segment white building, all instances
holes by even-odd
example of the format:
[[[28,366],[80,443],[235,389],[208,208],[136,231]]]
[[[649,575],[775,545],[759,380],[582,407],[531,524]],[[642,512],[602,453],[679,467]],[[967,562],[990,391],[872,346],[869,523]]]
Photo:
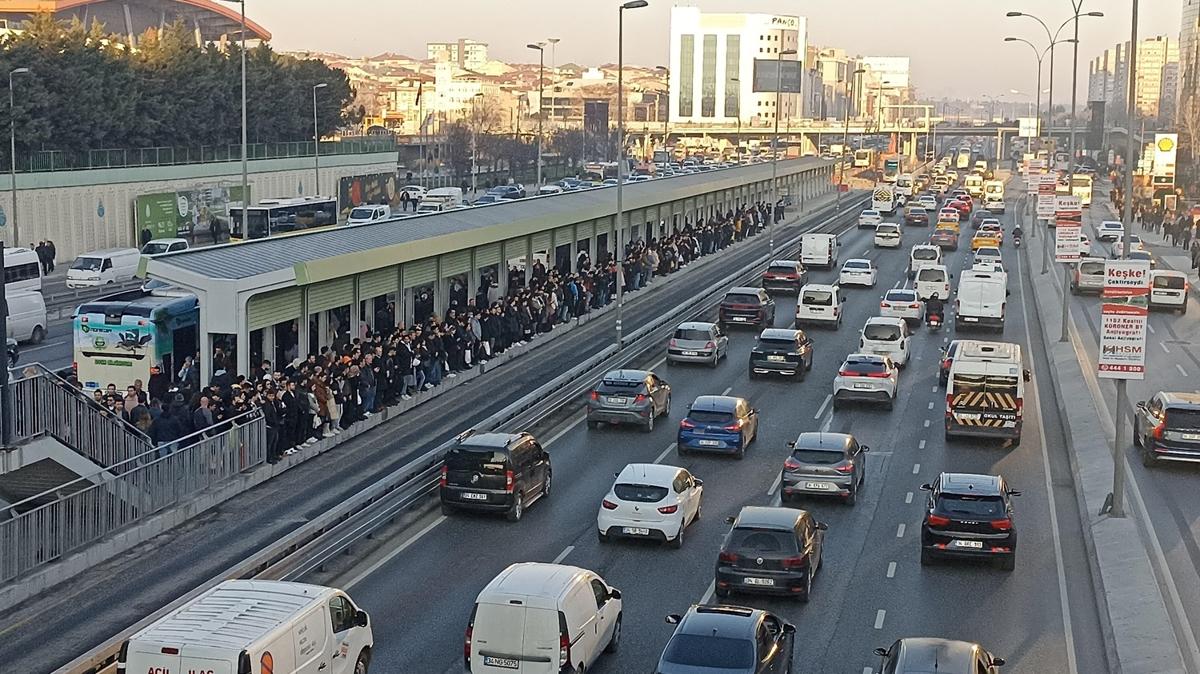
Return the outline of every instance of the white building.
[[[774,61],[778,59],[801,62],[802,72],[807,48],[807,30],[805,17],[764,14],[704,13],[694,7],[673,7],[671,15],[669,103],[669,117],[672,124],[736,124],[739,118],[744,126],[767,126],[774,125],[776,96],[772,91],[754,92],[753,79],[756,60]],[[780,124],[801,115],[802,94],[782,94],[779,99]],[[780,56],[781,51],[794,50],[796,55]]]
[[[473,40],[461,38],[453,42],[435,42],[427,43],[427,58],[436,62],[449,62],[466,69],[477,69],[483,67],[488,61],[488,44]]]
[[[865,71],[859,84],[861,89],[856,96],[859,104],[858,109],[869,118],[884,122],[912,115],[901,114],[895,110],[889,110],[888,106],[908,103],[910,86],[910,58],[903,57],[866,56],[861,59],[861,66]]]

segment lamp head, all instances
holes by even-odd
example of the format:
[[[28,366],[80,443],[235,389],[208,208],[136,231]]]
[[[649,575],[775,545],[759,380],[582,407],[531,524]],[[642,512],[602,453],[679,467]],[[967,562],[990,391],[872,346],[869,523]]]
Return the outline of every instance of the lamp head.
[[[621,5],[619,9],[631,9],[642,8],[648,6],[648,0],[629,0]]]
[[[1103,17],[1104,13],[1100,11],[1093,11],[1085,14],[1082,16],[1095,17]]]
[[[1024,13],[1017,11],[1010,11],[1006,13],[1006,17],[1017,17],[1024,16]]]
[[[324,82],[316,84],[313,88],[315,89],[319,89],[326,88],[328,84]]]
[[[1005,37],[1004,40],[1006,42],[1011,42],[1018,41],[1018,38],[1009,36],[1011,37]]]
[[[20,67],[10,71],[10,75],[23,74],[27,74],[31,72],[29,68],[25,67]]]
[[[536,50],[540,52],[543,51],[543,47],[541,45],[533,43],[529,43],[531,44],[527,44],[527,48],[531,49],[532,50]]]

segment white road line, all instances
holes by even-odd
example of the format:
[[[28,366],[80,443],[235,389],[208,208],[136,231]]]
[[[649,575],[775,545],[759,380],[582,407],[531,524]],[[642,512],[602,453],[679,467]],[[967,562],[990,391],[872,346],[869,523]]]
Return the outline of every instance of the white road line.
[[[833,418],[832,412],[826,416],[824,421],[820,430],[822,432],[828,432],[832,424]]]
[[[935,386],[932,387],[932,392],[934,393],[938,393],[940,387],[935,385]]]
[[[862,674],[874,674],[874,672],[873,668],[868,666],[869,667],[864,667]]]
[[[906,493],[905,499],[905,503],[907,504],[911,504],[913,500],[914,495],[911,491]]]
[[[1149,330],[1150,334],[1154,334],[1155,332],[1154,328],[1150,322],[1147,322],[1147,329]]]
[[[1046,432],[1040,406],[1041,400],[1036,374],[1032,374],[1030,387],[1039,404],[1037,411],[1044,481],[1047,494],[1050,515],[1051,535],[1055,557],[1061,615],[1063,622],[1065,647],[1069,674],[1078,674],[1072,623],[1058,519],[1051,475],[1051,466],[1048,458]],[[1028,321],[1023,321],[1027,347],[1032,352],[1033,344]],[[1024,284],[1019,283],[1020,293],[1023,308],[1027,308]],[[1021,274],[1021,261],[1018,256],[1018,279]],[[1135,480],[1130,481],[1136,491],[1136,484]]]
[[[715,591],[715,580],[710,582],[710,584],[702,597],[699,602],[700,605],[706,604],[710,601]]]
[[[408,548],[420,540],[423,536],[448,519],[445,515],[439,515],[437,518],[414,535],[350,580],[342,582],[341,586],[345,588],[353,587],[367,577],[373,574],[380,568],[389,562]]]
[[[927,419],[927,420],[924,421],[924,427],[928,428],[931,424],[931,421]]]
[[[934,409],[934,401],[933,403],[932,401],[928,403],[928,409],[930,409],[930,410]]]
[[[733,387],[731,386],[725,389],[721,395],[724,396],[729,394]]]
[[[949,342],[949,338],[947,337],[945,337],[943,341],[944,344],[946,344]]]
[[[906,524],[900,523],[897,528],[896,538],[903,538],[906,528]]]
[[[676,442],[672,442],[652,463],[659,464],[666,456],[676,448],[677,444]]]
[[[913,467],[913,474],[915,475],[919,473],[921,465],[920,463],[915,463]]]
[[[558,440],[567,433],[571,431],[574,427],[586,419],[586,415],[581,415],[568,422],[565,426],[555,433],[543,444],[543,448],[548,447]]]
[[[926,446],[927,441],[923,439],[919,441],[918,449],[924,449]]]
[[[876,630],[882,629],[886,615],[886,611],[882,609],[877,611],[874,626]]]
[[[568,545],[559,555],[555,557],[552,563],[555,564],[559,564],[575,549],[575,545]]]
[[[1177,369],[1182,376],[1186,377],[1189,375],[1188,374],[1185,369],[1181,365],[1177,363],[1176,366]]]
[[[1165,353],[1169,354],[1171,353],[1167,346],[1166,346],[1165,342],[1159,342],[1157,343],[1161,346],[1160,347],[1164,352]]]
[[[776,490],[780,487],[782,477],[782,473],[778,473],[775,478],[770,488],[768,489],[767,494],[769,496],[774,494]]]
[[[824,400],[816,413],[813,418],[816,419],[820,419],[824,412],[826,408],[832,400],[832,394],[828,394]]]

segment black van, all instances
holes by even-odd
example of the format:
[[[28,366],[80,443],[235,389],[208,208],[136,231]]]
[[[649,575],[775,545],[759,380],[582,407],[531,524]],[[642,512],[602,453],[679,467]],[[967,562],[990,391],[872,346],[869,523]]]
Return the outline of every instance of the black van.
[[[443,513],[448,515],[458,510],[474,510],[488,512],[504,512],[510,521],[518,521],[523,515],[525,508],[551,492],[551,464],[549,455],[529,433],[486,433],[464,437],[445,455],[439,485],[439,495]]]

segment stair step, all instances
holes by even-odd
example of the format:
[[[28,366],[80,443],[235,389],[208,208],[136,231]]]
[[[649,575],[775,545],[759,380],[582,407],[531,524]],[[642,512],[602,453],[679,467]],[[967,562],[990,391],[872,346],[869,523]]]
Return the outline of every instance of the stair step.
[[[0,499],[12,503],[16,503],[51,490],[64,487],[58,491],[58,496],[69,494],[90,487],[89,483],[80,481],[69,486],[63,486],[78,480],[81,476],[53,460],[46,458],[31,463],[11,472],[0,474]],[[53,492],[40,499],[24,504],[21,510],[27,510],[57,500]]]

